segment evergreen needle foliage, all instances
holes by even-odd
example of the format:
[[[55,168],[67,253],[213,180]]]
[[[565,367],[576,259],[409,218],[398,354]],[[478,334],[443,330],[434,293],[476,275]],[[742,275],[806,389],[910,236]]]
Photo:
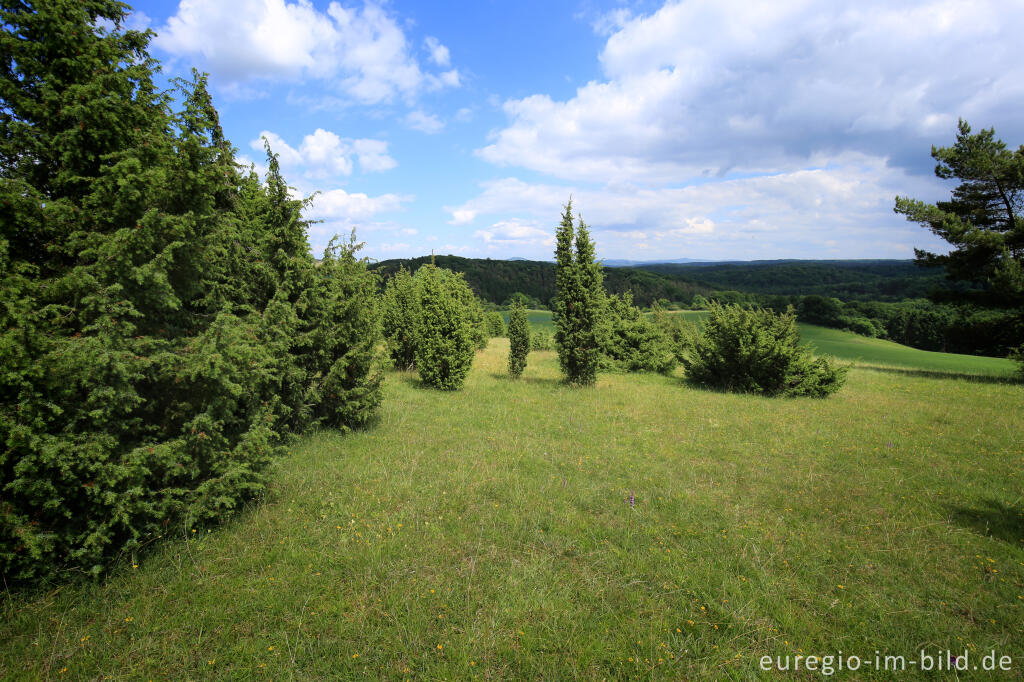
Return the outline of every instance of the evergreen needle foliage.
[[[594,261],[595,251],[586,225],[580,216],[578,228],[574,223],[570,198],[556,233],[556,294],[553,307],[553,320],[555,327],[555,345],[558,350],[559,363],[566,381],[574,384],[589,385],[595,382],[607,333],[606,305],[601,266]]]
[[[791,311],[781,315],[765,310],[749,310],[736,305],[723,305],[713,302],[709,306],[710,313],[700,334],[693,332],[682,360],[688,378],[696,384],[737,392],[759,393],[772,396],[802,396],[825,397],[838,390],[845,380],[847,368],[834,366],[827,359],[814,357],[810,349],[800,345],[795,316]]]
[[[480,308],[478,301],[475,308],[471,304],[475,298],[461,276],[430,264],[420,268],[416,274],[419,309],[415,334],[417,341],[415,363],[424,384],[443,390],[456,390],[461,388],[470,369],[477,346],[476,331],[481,328],[473,325],[474,312]]]
[[[506,328],[500,312],[492,311],[486,314],[485,320],[487,331],[490,337],[502,337],[506,336]]]
[[[605,353],[605,364],[610,369],[630,372],[641,371],[667,373],[676,367],[676,358],[672,345],[672,340],[654,320],[644,315],[632,303],[632,295],[628,292],[621,296],[611,294],[608,298],[608,310],[609,332],[606,338]]]
[[[508,329],[510,348],[508,364],[509,373],[512,378],[519,378],[522,374],[526,367],[528,354],[531,348],[530,330],[525,308],[521,301],[517,299],[511,308]]]
[[[392,362],[397,369],[408,370],[415,366],[415,355],[417,343],[416,330],[419,313],[419,301],[413,276],[403,266],[386,283],[383,304],[382,328]]]
[[[35,580],[63,569],[99,575],[113,553],[136,550],[174,526],[222,519],[264,489],[268,464],[287,434],[318,424],[347,428],[367,422],[380,402],[379,315],[375,305],[376,278],[355,255],[355,242],[333,249],[319,268],[309,255],[302,201],[291,200],[273,154],[266,183],[240,173],[202,76],[176,81],[182,111],[172,111],[170,95],[157,93],[147,46],[152,34],[122,29],[128,6],[112,0],[53,0],[33,4],[5,3],[0,11],[3,69],[0,80],[0,272],[0,572],[6,582]]]
[[[530,339],[531,343],[530,348],[533,351],[549,351],[554,349],[554,344],[551,333],[546,329],[541,328],[530,332]]]
[[[1024,344],[1011,352],[1010,359],[1018,363],[1018,378],[1024,382]]]
[[[936,160],[935,175],[940,178],[960,180],[949,200],[931,204],[905,197],[897,197],[894,210],[911,221],[921,224],[953,247],[947,254],[936,254],[915,248],[916,260],[920,265],[944,267],[948,279],[971,283],[979,287],[960,292],[945,292],[942,297],[990,309],[990,316],[996,316],[997,334],[1005,340],[1004,349],[1016,347],[1024,341],[1024,144],[1013,150],[995,136],[993,128],[974,133],[966,121],[960,119],[955,143],[952,147],[932,148],[931,156]]]
[[[944,266],[950,279],[974,281],[985,285],[982,292],[966,292],[963,297],[980,299],[988,305],[1018,308],[1024,304],[1024,145],[1013,151],[995,137],[993,128],[972,133],[968,122],[960,120],[955,144],[950,147],[932,148],[932,156],[937,162],[935,173],[938,178],[960,180],[950,199],[931,204],[905,197],[896,197],[895,211],[924,226],[955,248],[943,256],[916,249],[918,263],[929,266]]]

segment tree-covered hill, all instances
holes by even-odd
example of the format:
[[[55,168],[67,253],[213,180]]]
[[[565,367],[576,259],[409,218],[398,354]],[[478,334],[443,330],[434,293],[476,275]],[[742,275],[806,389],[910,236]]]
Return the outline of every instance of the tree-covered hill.
[[[965,285],[949,282],[940,268],[927,268],[916,265],[912,260],[782,260],[770,261],[707,263],[671,263],[640,265],[640,269],[666,276],[681,277],[704,284],[716,290],[735,290],[753,293],[780,295],[819,295],[848,300],[896,301],[911,298],[924,298],[936,289],[951,290],[961,288]]]
[[[708,297],[715,291],[735,291],[771,295],[818,295],[850,301],[894,301],[927,297],[934,289],[951,290],[966,286],[946,280],[941,269],[919,267],[910,260],[784,260],[766,261],[706,263],[666,263],[604,268],[604,279],[608,292],[621,294],[631,290],[637,305],[646,306],[659,299],[688,304],[696,293]],[[554,263],[539,261],[474,259],[450,256],[436,256],[438,266],[465,273],[466,281],[483,299],[498,304],[504,303],[512,293],[521,292],[545,307],[554,293]],[[406,260],[392,259],[373,265],[386,276],[391,276],[401,265],[412,271],[430,260],[429,256]]]
[[[546,306],[555,293],[555,265],[549,262],[520,260],[515,261],[465,258],[450,256],[435,256],[437,266],[464,273],[466,280],[477,294],[487,301],[502,305],[513,293],[521,293],[538,303]],[[712,288],[694,282],[687,276],[657,273],[633,268],[604,268],[604,280],[606,288],[611,294],[632,291],[636,304],[646,306],[659,299],[677,302],[689,302],[697,293],[708,297],[712,292]],[[424,264],[430,262],[430,255],[408,260],[391,259],[372,265],[387,278],[401,267],[414,271]]]

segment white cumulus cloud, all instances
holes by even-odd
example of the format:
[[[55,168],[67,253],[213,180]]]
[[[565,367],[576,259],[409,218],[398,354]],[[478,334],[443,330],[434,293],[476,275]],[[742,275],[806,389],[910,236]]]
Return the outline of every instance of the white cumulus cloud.
[[[154,45],[174,55],[197,58],[220,85],[251,81],[299,81],[306,78],[326,80],[354,100],[364,104],[387,103],[398,97],[412,102],[421,92],[459,85],[458,70],[450,69],[436,74],[423,69],[413,54],[400,22],[377,3],[370,1],[355,9],[331,1],[325,12],[317,9],[310,0],[235,0],[231,2],[210,2],[206,0],[181,0],[175,13],[159,31]],[[434,38],[429,58],[442,69],[450,66],[450,53]]]
[[[548,230],[542,229],[534,225],[521,222],[517,220],[508,220],[494,223],[490,228],[476,231],[474,237],[481,239],[487,243],[498,246],[513,245],[537,245],[554,246],[554,235]]]
[[[364,193],[349,193],[342,189],[335,189],[322,192],[315,197],[311,211],[312,217],[326,220],[355,222],[368,220],[380,213],[391,212],[400,210],[404,203],[411,201],[412,197],[390,194],[385,194],[375,197],[371,197]]]
[[[515,228],[537,229],[525,236],[553,236],[565,202],[572,196],[574,211],[579,211],[592,229],[599,255],[604,258],[650,257],[651,253],[642,253],[641,243],[667,258],[687,256],[696,258],[873,257],[910,258],[913,246],[937,248],[937,240],[892,212],[893,198],[898,191],[928,199],[936,189],[927,179],[887,166],[884,159],[849,152],[827,167],[693,184],[683,187],[647,187],[624,183],[598,187],[537,183],[510,178],[482,183],[480,194],[458,206],[448,207],[452,224],[468,226],[479,220],[498,219],[496,225],[476,230],[474,236],[489,242],[515,238]],[[531,253],[550,258],[543,248]]]
[[[279,160],[283,168],[299,172],[306,178],[321,178],[352,175],[353,167],[353,158],[357,159],[363,172],[382,172],[397,166],[397,162],[388,155],[388,143],[382,140],[341,138],[333,132],[318,128],[313,133],[305,135],[297,148],[293,147],[277,134],[270,131],[261,132],[260,137],[250,142],[251,148],[261,152],[264,148],[264,138],[268,141],[273,152],[279,155]]]
[[[1017,29],[1024,21],[1024,2],[919,0],[896,3],[868,0],[821,3],[804,0],[758,3],[741,0],[690,0],[668,3],[649,16],[612,13],[597,24],[609,36],[599,57],[604,77],[580,87],[573,97],[561,101],[541,93],[503,103],[509,122],[477,154],[495,164],[523,167],[571,180],[678,183],[694,177],[804,169],[812,159],[852,151],[888,158],[890,163],[928,173],[932,164],[926,153],[936,136],[952,141],[958,116],[984,127],[994,126],[1004,139],[1019,139],[1024,132],[1019,112],[1024,96],[1024,60],[1020,59]]]

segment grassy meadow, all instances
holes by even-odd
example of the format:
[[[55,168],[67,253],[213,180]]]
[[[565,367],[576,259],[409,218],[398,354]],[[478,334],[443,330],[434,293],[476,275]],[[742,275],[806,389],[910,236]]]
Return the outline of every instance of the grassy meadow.
[[[560,383],[554,352],[532,353],[522,381],[506,379],[507,339],[496,339],[478,355],[464,391],[449,394],[423,389],[414,373],[390,373],[380,420],[370,429],[345,435],[326,431],[299,441],[277,465],[270,494],[221,528],[177,528],[142,557],[125,557],[106,580],[2,597],[0,679],[750,679],[764,676],[757,664],[763,655],[906,655],[949,649],[979,659],[991,650],[1014,657],[1007,679],[1024,676],[1024,385],[931,375],[921,366],[898,371],[851,370],[847,385],[830,399],[772,399],[691,389],[677,376],[603,374],[594,388],[577,390]],[[863,668],[845,680],[893,676]],[[812,338],[819,347],[832,337],[829,329]]]
[[[958,375],[962,378],[1012,377],[1016,369],[1015,364],[1008,359],[926,351],[913,348],[886,340],[867,337],[848,332],[805,323],[798,323],[802,341],[813,347],[818,354],[833,356],[842,362],[852,362],[861,367],[925,375],[931,374]],[[550,311],[530,310],[528,316],[532,328],[554,331]],[[689,322],[698,324],[708,316],[707,311],[682,311],[674,314],[682,315]]]

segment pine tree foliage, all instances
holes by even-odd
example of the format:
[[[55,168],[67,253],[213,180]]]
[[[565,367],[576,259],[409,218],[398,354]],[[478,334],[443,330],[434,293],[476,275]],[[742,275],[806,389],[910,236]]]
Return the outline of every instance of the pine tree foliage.
[[[182,111],[172,112],[170,97],[156,93],[152,78],[156,66],[145,51],[152,34],[121,29],[127,6],[111,0],[51,0],[45,3],[4,3],[2,11],[0,97],[0,267],[0,571],[7,582],[36,579],[64,569],[99,574],[116,551],[133,551],[174,525],[221,519],[264,488],[267,467],[286,433],[316,423],[345,427],[365,422],[379,402],[379,373],[373,369],[379,321],[374,301],[376,283],[350,245],[319,269],[309,258],[301,203],[291,200],[273,157],[266,185],[241,175],[202,76],[177,81]]]
[[[632,296],[628,292],[622,296],[610,295],[607,300],[608,306],[607,310],[609,331],[604,349],[605,359],[604,365],[609,369],[630,372],[670,372],[676,365],[676,358],[670,337],[651,319],[644,315],[632,304]]]
[[[509,373],[512,378],[519,378],[525,369],[527,362],[528,354],[531,349],[530,329],[525,308],[520,300],[516,300],[511,308],[508,329],[510,348],[508,363]]]
[[[601,266],[594,261],[595,251],[586,225],[580,216],[578,228],[573,222],[571,198],[563,214],[561,223],[556,232],[556,294],[553,307],[553,320],[555,327],[555,345],[558,350],[560,368],[568,383],[587,385],[595,383],[607,332],[606,305]]]
[[[457,390],[461,388],[471,367],[477,347],[472,320],[473,310],[467,303],[467,294],[473,295],[461,276],[430,264],[421,267],[415,275],[419,304],[419,311],[416,328],[417,344],[415,354],[416,366],[422,380],[427,385],[444,390]]]
[[[826,358],[814,357],[810,349],[800,344],[795,317],[792,311],[779,315],[767,310],[749,310],[737,305],[724,305],[712,301],[709,306],[710,313],[700,334],[691,339],[683,355],[682,364],[689,380],[697,384],[730,391],[757,393],[773,396],[802,396],[825,397],[838,390],[845,381],[846,368],[833,366]]]
[[[897,197],[894,211],[926,227],[953,247],[949,253],[941,255],[916,249],[917,262],[930,266],[944,266],[950,279],[982,283],[985,288],[981,294],[969,292],[962,297],[988,305],[1006,308],[1024,308],[1024,145],[1013,151],[996,138],[993,128],[972,133],[968,122],[960,120],[955,144],[950,147],[932,148],[932,156],[937,162],[935,173],[938,178],[960,180],[950,199],[932,204],[904,197]]]

